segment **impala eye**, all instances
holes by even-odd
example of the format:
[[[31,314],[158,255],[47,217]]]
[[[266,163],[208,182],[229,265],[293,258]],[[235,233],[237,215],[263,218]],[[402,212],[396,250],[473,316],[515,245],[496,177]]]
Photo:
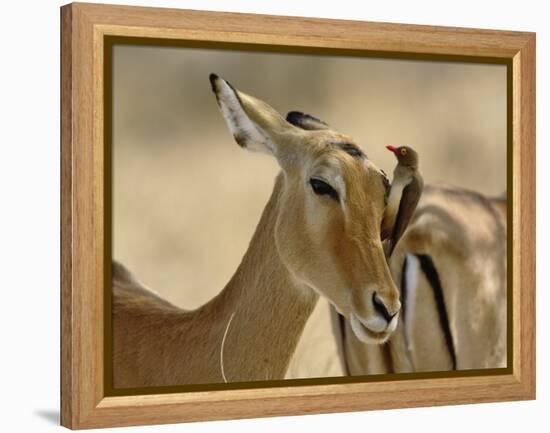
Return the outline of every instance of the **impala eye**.
[[[320,195],[326,195],[339,202],[339,197],[337,191],[331,186],[327,183],[319,179],[311,178],[309,182],[315,194]]]

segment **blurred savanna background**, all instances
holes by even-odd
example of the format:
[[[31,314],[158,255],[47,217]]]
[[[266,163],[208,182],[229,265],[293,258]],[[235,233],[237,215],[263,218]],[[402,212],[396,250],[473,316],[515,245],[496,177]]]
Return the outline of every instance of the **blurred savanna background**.
[[[292,110],[299,110],[319,117],[337,130],[353,137],[373,162],[391,175],[395,164],[395,157],[385,149],[384,144],[409,145],[418,151],[425,183],[443,182],[471,189],[489,195],[500,195],[506,188],[506,66],[500,65],[252,52],[206,49],[118,45],[113,50],[113,258],[125,264],[141,281],[178,306],[191,310],[206,302],[222,289],[238,266],[270,194],[278,168],[276,161],[267,155],[248,153],[235,143],[219,111],[208,80],[209,73],[215,72],[237,88],[267,102],[283,115]],[[339,374],[335,350],[326,339],[329,329],[307,325],[308,344],[327,344],[327,359],[308,360],[292,366],[288,377],[301,377]],[[307,359],[307,347],[299,346],[296,357]],[[311,322],[322,313],[316,311]]]

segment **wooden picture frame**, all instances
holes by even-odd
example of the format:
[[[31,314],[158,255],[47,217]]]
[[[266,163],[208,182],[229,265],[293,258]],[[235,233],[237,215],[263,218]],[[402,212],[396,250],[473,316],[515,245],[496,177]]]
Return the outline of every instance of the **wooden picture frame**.
[[[533,399],[535,395],[535,35],[531,33],[271,16],[76,3],[61,7],[61,394],[61,424],[72,429],[255,417]],[[346,50],[371,56],[431,59],[453,58],[471,62],[480,59],[506,64],[509,68],[509,158],[508,185],[512,192],[509,207],[509,249],[512,278],[508,314],[510,326],[509,368],[497,374],[472,374],[406,377],[400,381],[385,377],[367,382],[308,384],[300,386],[212,390],[135,395],[108,395],[104,386],[105,328],[110,321],[105,308],[105,277],[110,267],[104,246],[109,205],[109,174],[105,169],[108,156],[104,151],[105,124],[111,114],[104,105],[104,69],[110,60],[105,57],[108,38],[135,37],[143,40],[202,41],[224,44],[256,44],[263,47],[280,46],[303,50]]]

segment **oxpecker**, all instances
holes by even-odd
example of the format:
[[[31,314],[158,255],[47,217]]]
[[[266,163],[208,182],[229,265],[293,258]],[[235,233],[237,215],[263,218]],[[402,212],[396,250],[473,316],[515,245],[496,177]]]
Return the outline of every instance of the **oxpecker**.
[[[416,208],[423,189],[423,179],[418,169],[418,154],[411,148],[407,146],[396,147],[389,145],[385,147],[395,154],[398,163],[394,171],[386,209],[383,218],[381,230],[382,239],[388,238],[385,250],[388,257],[390,257],[397,243],[404,232]]]

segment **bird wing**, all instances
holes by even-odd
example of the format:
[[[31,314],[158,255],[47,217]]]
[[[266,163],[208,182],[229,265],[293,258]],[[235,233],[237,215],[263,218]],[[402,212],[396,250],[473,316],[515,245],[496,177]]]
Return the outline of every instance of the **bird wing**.
[[[397,243],[405,231],[412,216],[415,210],[421,195],[423,187],[423,181],[420,175],[413,176],[411,181],[403,190],[398,211],[393,228],[392,234],[390,239],[389,252],[388,256],[390,257]]]

